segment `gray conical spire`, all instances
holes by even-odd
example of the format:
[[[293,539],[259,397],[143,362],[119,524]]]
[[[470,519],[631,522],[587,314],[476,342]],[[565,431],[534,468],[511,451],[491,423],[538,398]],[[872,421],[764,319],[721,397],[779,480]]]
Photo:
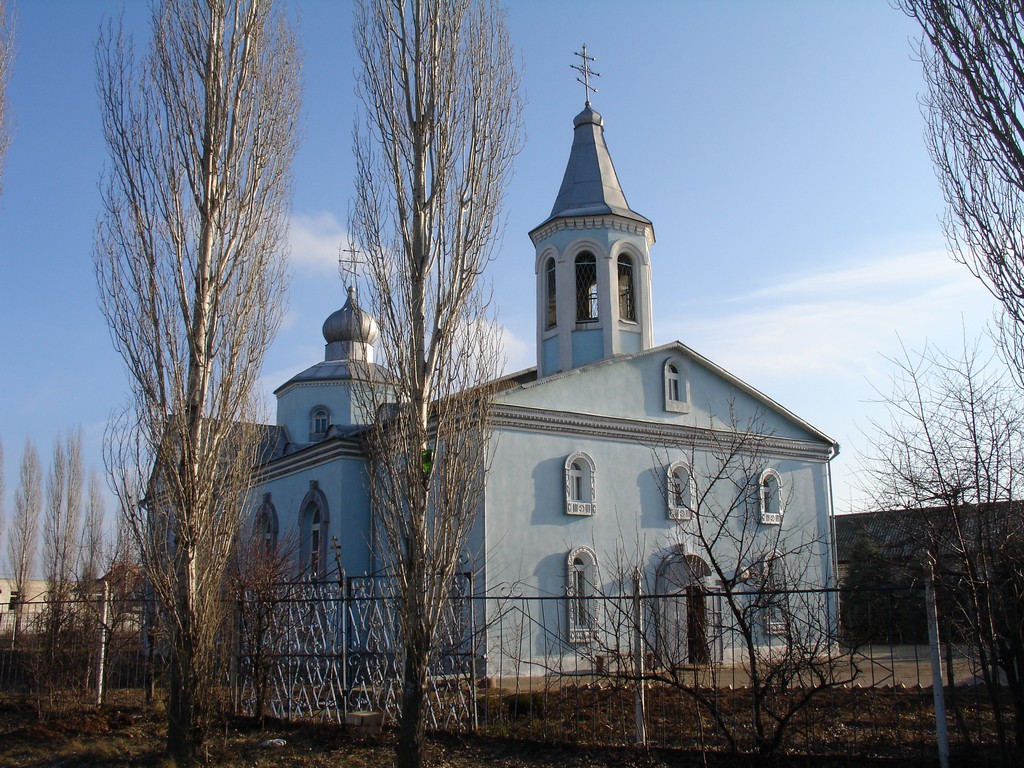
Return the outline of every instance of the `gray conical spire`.
[[[649,220],[630,209],[619,183],[603,134],[603,118],[588,105],[574,120],[574,138],[568,162],[560,189],[548,220],[565,217],[615,214],[636,221],[649,224]]]

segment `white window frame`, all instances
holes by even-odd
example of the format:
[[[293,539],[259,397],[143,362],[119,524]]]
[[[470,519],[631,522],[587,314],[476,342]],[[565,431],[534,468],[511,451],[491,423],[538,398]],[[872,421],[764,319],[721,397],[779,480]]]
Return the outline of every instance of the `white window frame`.
[[[783,489],[781,477],[777,471],[771,468],[767,468],[761,474],[758,480],[758,502],[761,525],[781,525],[783,521],[784,508],[783,499]],[[770,493],[770,488],[773,483],[775,487],[774,501]]]
[[[566,459],[564,484],[565,488],[565,511],[567,515],[578,516],[592,516],[596,511],[596,466],[590,456],[582,452],[575,452]]]
[[[669,412],[684,413],[690,413],[690,385],[686,370],[681,360],[673,356],[664,362],[663,373],[664,410]]]
[[[324,438],[330,426],[331,420],[330,409],[323,405],[316,405],[311,409],[310,414],[309,430],[310,441],[315,441]],[[318,429],[319,423],[322,419],[323,423],[323,430]]]
[[[679,460],[672,463],[668,468],[666,475],[666,502],[668,519],[676,521],[688,521],[693,519],[695,491],[693,475],[689,464],[683,460]],[[680,503],[677,487],[680,480],[685,482],[685,491],[689,498],[689,503]]]
[[[566,580],[568,639],[571,644],[587,644],[593,641],[597,635],[600,602],[597,598],[597,585],[599,581],[598,559],[595,552],[587,546],[573,548],[569,553],[566,562]]]

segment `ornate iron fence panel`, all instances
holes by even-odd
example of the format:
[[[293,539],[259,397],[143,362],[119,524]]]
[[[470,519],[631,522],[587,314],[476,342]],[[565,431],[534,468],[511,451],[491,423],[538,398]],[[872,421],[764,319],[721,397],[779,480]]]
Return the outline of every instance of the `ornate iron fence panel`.
[[[241,709],[251,714],[269,713],[280,718],[342,721],[345,709],[343,625],[345,606],[337,582],[309,582],[283,585],[276,596],[248,596],[239,607],[240,658],[239,663]]]
[[[350,710],[370,709],[383,712],[387,721],[397,721],[400,709],[402,667],[400,633],[400,603],[392,580],[380,577],[353,577],[348,580],[347,651],[348,706]],[[460,574],[455,577],[450,598],[443,607],[435,638],[436,646],[429,674],[427,697],[428,724],[431,728],[456,730],[469,727],[474,723],[475,703],[474,693],[476,644],[471,574]]]
[[[252,715],[270,714],[285,719],[309,719],[341,722],[348,711],[381,711],[387,721],[396,722],[400,711],[402,666],[400,634],[400,603],[392,580],[380,577],[354,577],[347,579],[344,592],[337,582],[283,584],[277,594],[260,598],[250,595],[238,605],[239,656],[238,667],[240,709]],[[474,679],[477,648],[470,574],[456,576],[450,598],[443,607],[435,638],[436,646],[428,680],[427,702],[429,727],[455,730],[470,727],[475,721]]]

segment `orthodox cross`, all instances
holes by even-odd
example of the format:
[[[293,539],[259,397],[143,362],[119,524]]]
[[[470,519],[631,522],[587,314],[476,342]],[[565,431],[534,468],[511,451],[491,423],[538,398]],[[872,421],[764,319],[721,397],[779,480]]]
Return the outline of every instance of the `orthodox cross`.
[[[585,91],[586,106],[590,107],[590,92],[597,92],[596,87],[590,85],[590,76],[600,77],[600,73],[594,71],[589,67],[589,63],[597,61],[595,57],[588,56],[586,44],[583,44],[581,52],[575,52],[574,55],[580,58],[582,63],[569,65],[583,75],[582,79],[577,76],[577,82],[584,85]]]
[[[339,270],[346,288],[355,288],[358,274],[358,251],[351,243],[348,248],[339,248]]]

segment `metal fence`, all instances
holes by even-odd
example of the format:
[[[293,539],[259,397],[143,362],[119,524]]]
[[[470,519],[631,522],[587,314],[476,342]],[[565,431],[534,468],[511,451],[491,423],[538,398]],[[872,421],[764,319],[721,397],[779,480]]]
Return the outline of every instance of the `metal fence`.
[[[940,643],[929,643],[927,600],[919,589],[775,592],[775,599],[823,607],[824,617],[784,617],[752,599],[743,604],[761,612],[763,635],[752,634],[750,643],[729,619],[730,609],[718,602],[697,621],[694,600],[721,601],[718,594],[591,596],[585,611],[568,596],[471,595],[469,576],[458,579],[442,622],[428,695],[430,728],[473,729],[489,734],[600,745],[637,743],[692,749],[776,750],[791,753],[933,758],[945,735],[954,754],[983,751],[996,743],[995,712],[1014,728],[1008,688],[986,689],[972,645],[952,627],[939,622]],[[225,633],[225,698],[239,713],[342,722],[346,713],[373,710],[393,722],[398,714],[401,671],[397,597],[386,580],[351,577],[343,582],[283,585],[274,595],[232,601]],[[107,600],[97,596],[24,615],[16,638],[8,616],[0,634],[0,694],[30,699],[42,708],[109,702],[142,706],[163,694],[163,660],[152,607],[139,600]],[[568,627],[572,617],[584,615],[593,623],[586,638]],[[812,624],[825,634],[815,646],[806,635]],[[698,644],[690,637],[695,630],[706,634]]]

